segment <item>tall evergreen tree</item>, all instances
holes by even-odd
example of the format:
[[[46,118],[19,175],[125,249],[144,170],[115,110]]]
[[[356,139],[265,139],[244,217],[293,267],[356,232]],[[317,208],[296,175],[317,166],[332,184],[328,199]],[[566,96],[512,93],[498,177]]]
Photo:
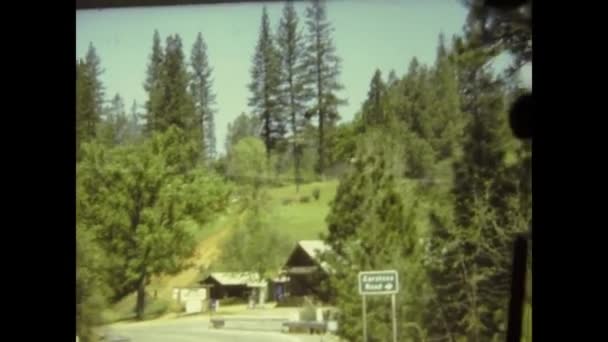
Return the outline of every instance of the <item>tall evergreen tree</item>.
[[[266,8],[265,6],[263,10],[258,41],[253,59],[253,64],[251,70],[252,82],[248,85],[252,95],[249,100],[249,104],[254,114],[259,117],[262,123],[262,127],[261,136],[266,147],[266,151],[267,163],[270,163],[271,152],[276,146],[279,141],[283,139],[286,132],[286,123],[283,117],[280,95],[280,60],[271,31],[270,24]]]
[[[94,97],[86,68],[83,60],[78,60],[76,67],[76,148],[77,160],[80,160],[80,153],[82,144],[95,136],[95,126],[98,119],[94,107]]]
[[[200,141],[201,133],[201,127],[198,126],[195,113],[194,102],[192,97],[188,90],[189,80],[189,76],[186,68],[185,59],[182,48],[182,42],[180,36],[176,35],[167,37],[163,62],[160,67],[159,79],[153,88],[150,99],[153,110],[151,113],[155,131],[163,132],[173,125],[183,130],[188,137],[196,141]]]
[[[100,78],[104,71],[101,67],[101,61],[94,46],[90,42],[87,53],[85,57],[85,63],[92,89],[94,94],[95,102],[95,110],[99,115],[102,111],[104,103],[104,94],[105,96],[104,87]]]
[[[391,69],[391,70],[388,75],[387,80],[387,85],[390,87],[396,86],[399,81],[399,78],[398,78],[394,69]]]
[[[319,158],[317,168],[320,175],[324,173],[327,159],[326,152],[328,148],[326,138],[327,134],[339,119],[338,106],[346,103],[346,101],[337,97],[336,92],[344,87],[337,81],[340,73],[340,58],[336,55],[334,42],[331,37],[333,29],[327,17],[325,3],[321,0],[313,0],[311,4],[306,11],[306,22],[308,29],[306,37],[306,64],[308,80],[313,86],[313,96],[315,103],[313,108],[307,112],[309,117],[316,116],[318,120],[318,144]]]
[[[362,335],[362,328],[359,317],[361,310],[361,300],[354,284],[358,272],[383,268],[397,269],[402,278],[407,273],[408,281],[400,282],[400,291],[411,294],[420,272],[415,266],[414,253],[416,237],[416,203],[405,203],[401,195],[403,191],[398,180],[393,156],[396,151],[387,148],[386,132],[371,127],[363,139],[368,141],[366,147],[359,146],[353,169],[341,180],[327,220],[329,231],[325,241],[332,247],[332,252],[325,256],[333,271],[330,280],[331,288],[336,292],[336,304],[340,311],[340,336],[350,341],[357,340]],[[391,334],[391,312],[386,299],[367,298],[368,331],[370,336],[374,336],[381,340],[387,340]],[[411,310],[418,300],[417,295],[407,299],[403,296],[397,296],[399,334],[403,337],[411,337],[407,324],[417,310]]]
[[[299,134],[304,124],[304,114],[306,102],[311,96],[310,90],[307,86],[305,76],[304,59],[305,48],[303,38],[300,30],[298,26],[298,17],[292,1],[287,1],[283,9],[283,15],[280,22],[277,37],[277,43],[281,60],[281,83],[282,101],[290,118],[290,125],[292,144],[292,156],[294,163],[294,167],[296,188],[298,192],[301,175],[301,164],[302,140]]]
[[[370,88],[368,92],[368,97],[364,105],[364,118],[365,124],[369,126],[381,124],[386,122],[384,97],[386,92],[386,86],[382,79],[381,71],[377,68],[370,83]]]
[[[153,39],[152,52],[149,58],[146,79],[143,87],[148,94],[148,99],[145,104],[146,110],[146,115],[145,113],[146,121],[145,130],[147,134],[151,134],[155,128],[154,120],[160,110],[158,102],[158,98],[160,95],[160,81],[162,66],[164,59],[164,53],[159,33],[156,29],[154,32]]]
[[[215,158],[216,150],[216,145],[214,121],[215,111],[212,106],[215,104],[215,95],[212,91],[212,69],[209,65],[207,54],[207,47],[201,33],[199,31],[191,52],[190,63],[193,70],[190,86],[190,91],[194,100],[197,115],[198,123],[202,130],[202,149],[204,157],[209,160]]]
[[[77,62],[76,85],[76,125],[77,161],[80,157],[81,144],[90,141],[96,137],[98,126],[102,116],[104,95],[104,88],[100,78],[102,72],[100,59],[93,45],[90,44],[85,58],[81,59]]]
[[[99,133],[98,135],[100,140],[107,146],[115,146],[124,143],[127,137],[128,121],[125,110],[124,102],[121,96],[117,93],[112,99],[109,107],[105,109],[102,125],[100,125]]]
[[[137,141],[141,135],[141,126],[139,120],[140,117],[142,117],[139,110],[139,106],[136,100],[134,100],[131,107],[130,112],[128,119],[127,136],[129,141]]]
[[[512,172],[506,157],[511,149],[508,139],[505,108],[505,90],[500,79],[494,76],[487,63],[495,54],[491,49],[477,47],[461,40],[456,40],[456,60],[460,79],[461,109],[467,117],[462,155],[454,165],[454,182],[452,190],[451,207],[433,211],[431,218],[433,243],[431,250],[435,257],[435,266],[429,267],[429,275],[436,293],[437,307],[445,316],[447,323],[442,326],[428,325],[433,331],[451,335],[452,339],[463,338],[474,341],[503,340],[510,281],[510,255],[512,240],[515,234],[527,229],[527,212],[522,209],[521,192],[526,187],[518,187],[519,177]]]
[[[459,89],[455,63],[449,55],[449,51],[445,45],[445,39],[443,34],[440,33],[437,51],[437,57],[434,70],[431,76],[432,84],[432,97],[434,98],[429,119],[432,120],[432,132],[431,142],[433,147],[437,153],[437,158],[440,160],[453,156],[462,143],[462,134],[466,121],[466,116],[462,114],[460,106]]]

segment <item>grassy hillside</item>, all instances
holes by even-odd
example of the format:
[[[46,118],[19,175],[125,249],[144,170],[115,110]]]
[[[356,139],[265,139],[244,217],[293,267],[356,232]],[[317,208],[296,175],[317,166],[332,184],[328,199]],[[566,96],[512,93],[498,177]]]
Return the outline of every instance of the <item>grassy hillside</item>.
[[[276,222],[277,228],[289,237],[294,243],[299,240],[310,239],[318,239],[320,233],[326,230],[325,218],[329,212],[331,200],[334,198],[338,182],[336,179],[331,181],[310,183],[300,187],[298,194],[293,185],[279,188],[271,189],[269,193],[271,197],[273,222]],[[317,187],[321,193],[319,199],[315,200],[313,196],[313,191]],[[300,202],[301,197],[308,197],[309,202],[305,203]],[[283,204],[287,200],[293,201],[288,204]]]

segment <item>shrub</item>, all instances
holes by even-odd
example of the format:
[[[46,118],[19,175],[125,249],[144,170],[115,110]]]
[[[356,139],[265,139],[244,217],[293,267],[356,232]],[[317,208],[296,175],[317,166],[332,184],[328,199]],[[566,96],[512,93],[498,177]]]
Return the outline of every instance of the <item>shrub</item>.
[[[318,201],[320,196],[320,189],[318,188],[314,188],[312,194],[312,195],[316,201]]]
[[[157,317],[162,315],[168,312],[170,307],[170,301],[162,299],[152,299],[145,307],[144,312],[144,316],[148,318],[149,317]]]
[[[300,320],[303,321],[315,321],[316,319],[316,310],[315,306],[310,303],[307,303],[304,308],[303,307],[300,311]]]
[[[293,296],[289,296],[278,302],[276,306],[279,307],[301,307],[304,303],[304,299],[303,297]]]
[[[304,196],[300,197],[300,202],[302,203],[306,203],[310,202],[310,197],[308,196]]]
[[[289,198],[283,198],[282,200],[282,204],[284,205],[288,205],[292,203],[293,203],[293,199]]]
[[[220,308],[223,306],[230,305],[245,304],[249,301],[245,298],[237,297],[227,297],[229,298],[220,299]]]

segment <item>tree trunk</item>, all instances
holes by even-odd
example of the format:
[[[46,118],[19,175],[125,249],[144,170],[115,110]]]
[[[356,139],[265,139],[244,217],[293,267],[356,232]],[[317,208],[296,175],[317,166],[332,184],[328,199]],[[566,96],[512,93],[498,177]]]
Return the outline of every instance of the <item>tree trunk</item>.
[[[138,282],[137,296],[136,307],[136,319],[139,320],[143,320],[145,304],[145,293],[146,275],[142,274]]]

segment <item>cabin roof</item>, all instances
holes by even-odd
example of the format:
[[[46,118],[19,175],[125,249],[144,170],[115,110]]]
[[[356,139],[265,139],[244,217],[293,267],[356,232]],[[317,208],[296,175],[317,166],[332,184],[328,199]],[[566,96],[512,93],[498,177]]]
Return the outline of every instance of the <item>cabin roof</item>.
[[[220,284],[226,286],[243,285],[249,287],[258,287],[265,286],[266,282],[262,280],[258,273],[252,272],[214,272],[199,282],[204,283],[208,283],[212,279],[213,279]]]

